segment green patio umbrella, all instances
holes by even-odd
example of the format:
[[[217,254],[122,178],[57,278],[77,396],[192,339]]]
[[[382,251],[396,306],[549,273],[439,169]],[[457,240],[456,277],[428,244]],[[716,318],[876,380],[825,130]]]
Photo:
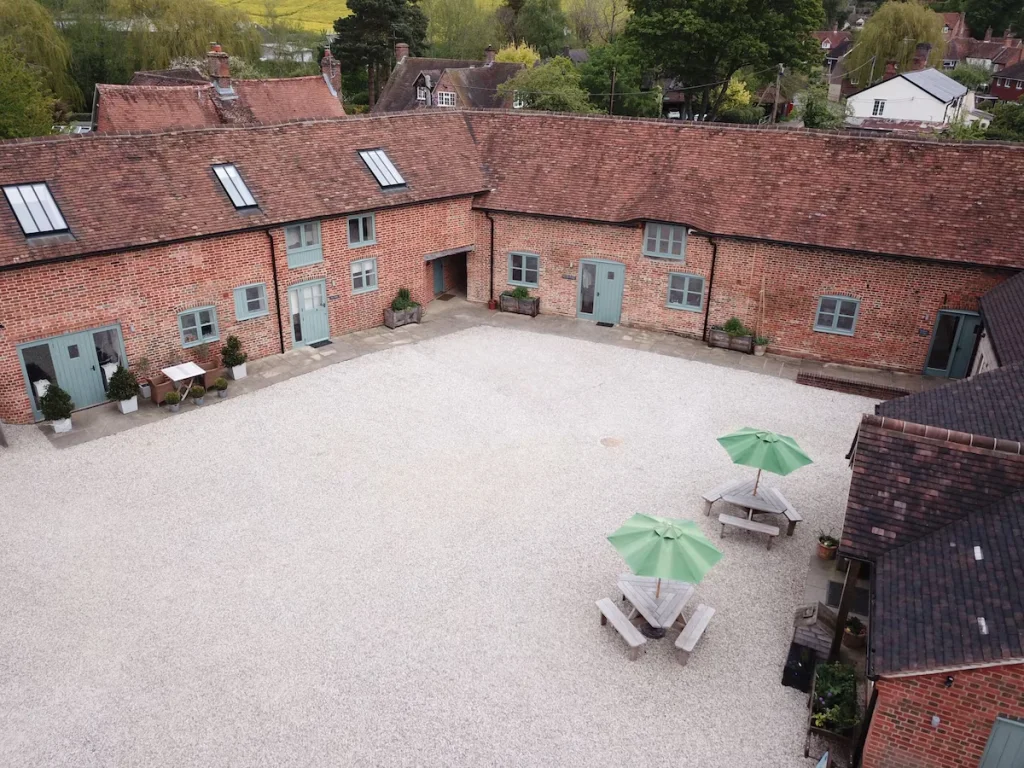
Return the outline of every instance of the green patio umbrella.
[[[642,514],[635,514],[615,532],[607,537],[635,575],[659,578],[656,595],[660,596],[660,583],[662,579],[672,580],[695,584],[721,559],[722,553],[709,542],[694,522]]]
[[[727,451],[734,463],[757,468],[758,472],[754,488],[755,496],[762,469],[780,475],[786,475],[803,466],[813,462],[792,438],[765,430],[745,427],[743,429],[719,438],[718,441]]]

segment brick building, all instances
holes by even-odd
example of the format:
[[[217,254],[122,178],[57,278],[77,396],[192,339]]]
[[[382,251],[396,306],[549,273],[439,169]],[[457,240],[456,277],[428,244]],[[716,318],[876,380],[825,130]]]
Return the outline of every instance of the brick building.
[[[402,286],[423,303],[450,289],[482,303],[519,284],[541,299],[541,311],[703,337],[708,328],[734,315],[771,339],[771,348],[787,355],[960,377],[970,363],[980,297],[1024,267],[1020,244],[1004,222],[1007,190],[1024,177],[1024,149],[998,145],[976,146],[580,116],[430,110],[413,113],[263,126],[14,141],[0,151],[0,185],[9,204],[0,209],[0,419],[23,422],[39,419],[37,381],[57,379],[82,407],[103,401],[109,367],[146,358],[150,370],[200,355],[204,342],[216,349],[233,333],[254,358],[381,323],[383,310]],[[836,182],[835,167],[859,169]]]

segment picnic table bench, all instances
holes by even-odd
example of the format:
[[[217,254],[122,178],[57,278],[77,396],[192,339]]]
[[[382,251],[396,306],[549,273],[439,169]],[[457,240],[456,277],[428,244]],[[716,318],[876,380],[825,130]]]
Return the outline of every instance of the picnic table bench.
[[[802,517],[788,501],[778,489],[770,489],[783,505],[785,509],[783,513],[788,521],[787,531],[786,536],[792,536],[797,523],[803,520]]]
[[[769,535],[767,549],[771,549],[773,539],[779,535],[780,531],[777,527],[730,515],[723,513],[719,513],[719,522],[722,524],[721,535],[724,539],[725,527],[730,526],[757,533],[763,533]]]
[[[716,609],[704,604],[700,604],[678,637],[675,643],[677,661],[684,667],[687,663],[690,655],[707,628]]]
[[[605,626],[610,621],[615,628],[630,647],[628,656],[630,660],[637,660],[640,654],[646,651],[645,647],[647,640],[640,632],[615,605],[611,598],[603,598],[595,602],[600,612],[600,625]]]
[[[722,500],[748,510],[748,521],[754,513],[767,513],[785,516],[788,522],[786,536],[792,536],[796,526],[803,518],[779,490],[762,485],[759,487],[757,496],[753,494],[755,480],[728,482],[702,495],[705,502],[705,514],[709,516],[713,504],[717,501]]]

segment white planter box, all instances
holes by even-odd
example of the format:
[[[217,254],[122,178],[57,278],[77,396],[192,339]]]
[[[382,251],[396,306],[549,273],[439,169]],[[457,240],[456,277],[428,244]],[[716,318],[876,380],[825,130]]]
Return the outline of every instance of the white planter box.
[[[128,400],[118,401],[118,408],[122,414],[126,414],[134,412],[138,410],[138,400],[137,396],[134,396]]]
[[[233,366],[230,370],[232,379],[237,381],[246,378],[247,374],[246,363],[242,363],[241,365],[237,366]]]
[[[72,427],[72,422],[70,418],[66,419],[62,419],[51,422],[55,433],[66,433],[71,431]]]
[[[149,383],[145,384],[140,384],[139,388],[141,396],[145,400],[149,400],[151,397],[151,387]]]

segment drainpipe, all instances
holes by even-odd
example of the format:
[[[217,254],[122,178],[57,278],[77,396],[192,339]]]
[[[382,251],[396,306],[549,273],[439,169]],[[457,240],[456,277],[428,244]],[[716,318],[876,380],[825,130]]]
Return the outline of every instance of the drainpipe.
[[[283,329],[283,319],[281,309],[281,299],[279,289],[278,275],[275,244],[270,229],[265,230],[270,248],[274,285],[275,301],[278,323],[280,353],[285,354],[285,343]]]
[[[702,334],[702,340],[707,341],[708,326],[713,286],[717,257],[718,243],[716,237],[710,237],[709,241],[712,247],[712,259],[710,273],[708,281],[707,295],[706,302]]]
[[[489,211],[485,211],[485,215],[489,221],[490,227],[490,243],[489,247],[490,251],[489,258],[490,267],[489,292],[489,300],[488,305],[491,310],[496,309],[496,304],[494,296],[494,250],[495,228],[495,223]]]

